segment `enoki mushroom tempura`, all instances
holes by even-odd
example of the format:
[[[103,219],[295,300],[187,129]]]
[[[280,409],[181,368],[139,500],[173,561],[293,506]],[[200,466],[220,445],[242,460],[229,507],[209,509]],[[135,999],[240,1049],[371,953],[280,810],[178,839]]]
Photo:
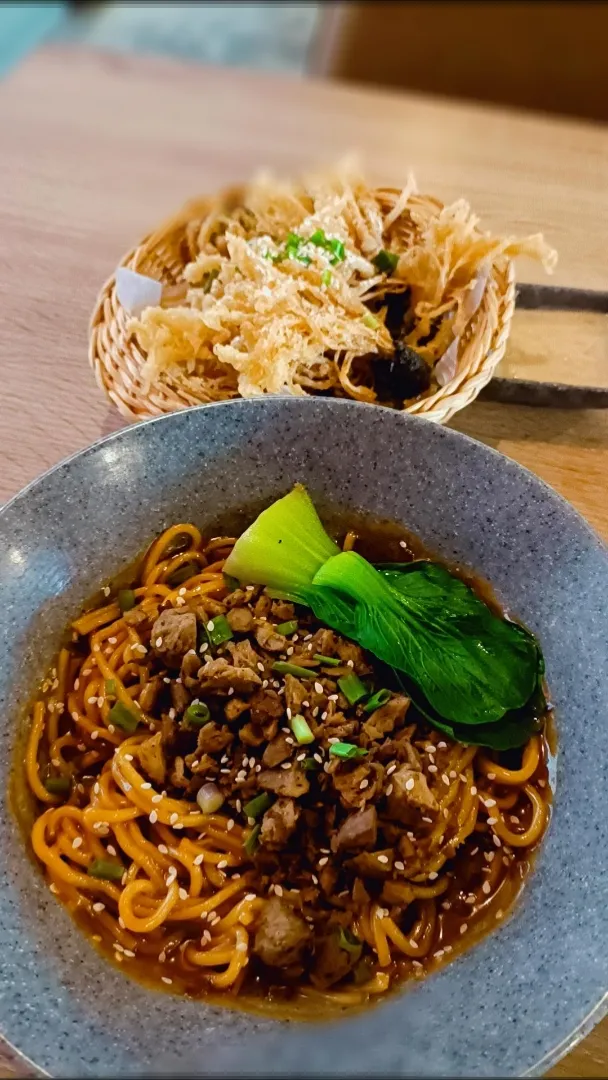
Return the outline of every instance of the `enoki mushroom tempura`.
[[[221,571],[234,540],[223,536],[206,542],[193,524],[176,524],[151,545],[129,590],[104,587],[98,603],[72,623],[72,640],[61,650],[34,706],[25,759],[27,781],[38,806],[31,842],[52,890],[96,943],[129,973],[184,994],[238,996],[238,1004],[303,1017],[311,1010],[362,1006],[404,979],[419,977],[477,939],[507,913],[519,891],[548,820],[546,745],[541,733],[510,758],[450,742],[429,726],[402,693],[385,689],[381,706],[370,712],[347,697],[337,681],[350,674],[386,687],[375,663],[359,647],[320,625],[307,610],[267,597],[259,587],[240,590]],[[366,747],[366,756],[335,756],[335,746]],[[344,547],[358,546],[362,538],[349,531]]]

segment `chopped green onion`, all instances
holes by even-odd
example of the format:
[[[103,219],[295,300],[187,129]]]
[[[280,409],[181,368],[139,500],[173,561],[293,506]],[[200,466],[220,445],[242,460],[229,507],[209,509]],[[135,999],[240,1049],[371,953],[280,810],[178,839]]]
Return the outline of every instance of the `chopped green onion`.
[[[198,805],[204,814],[214,814],[219,810],[225,801],[223,795],[215,783],[209,782],[203,785],[199,790],[196,797]]]
[[[263,814],[272,804],[272,799],[268,793],[265,792],[252,799],[243,806],[243,811],[247,818],[257,818]]]
[[[368,752],[366,749],[359,747],[354,744],[343,742],[339,742],[331,745],[329,749],[329,754],[347,760],[353,760],[365,757]]]
[[[240,587],[240,583],[238,579],[229,574],[224,573],[223,575],[225,584],[227,589],[231,592],[235,591]]]
[[[396,269],[399,261],[399,256],[394,253],[390,252],[385,249],[381,249],[378,253],[372,260],[373,264],[379,272],[390,274]]]
[[[198,562],[189,562],[179,566],[176,570],[171,573],[166,580],[166,584],[171,588],[175,588],[181,585],[190,578],[200,571]]]
[[[106,880],[119,881],[121,880],[125,871],[122,864],[108,860],[102,859],[95,859],[89,866],[87,870],[88,875],[97,878]]]
[[[350,953],[358,958],[360,956],[363,946],[361,941],[347,928],[340,927],[339,930],[338,941],[339,947]]]
[[[115,696],[116,692],[116,681],[113,679],[106,679],[105,682],[105,692],[107,696]]]
[[[391,698],[391,692],[387,689],[381,689],[371,696],[363,707],[366,713],[371,713],[388,702]]]
[[[314,735],[306,720],[300,713],[291,717],[289,723],[298,744],[305,745],[314,741]]]
[[[110,710],[108,717],[108,722],[128,734],[133,734],[138,726],[139,720],[136,714],[133,712],[120,701],[116,701]]]
[[[279,624],[275,627],[277,633],[287,636],[295,633],[298,628],[298,624],[297,620],[293,619]]]
[[[259,824],[254,826],[244,842],[244,850],[248,855],[252,855],[257,847],[259,835],[260,835],[261,827]]]
[[[210,721],[210,711],[207,705],[203,702],[194,702],[186,708],[184,715],[184,720],[188,726],[200,728]]]
[[[132,609],[136,603],[136,599],[134,591],[131,589],[121,589],[118,593],[118,603],[122,613],[126,612]]]
[[[379,328],[381,324],[379,320],[369,311],[367,314],[363,316],[362,321],[365,326],[370,329],[375,330]]]
[[[58,795],[68,793],[71,787],[70,779],[66,777],[55,776],[53,777],[49,777],[45,780],[44,785],[46,789],[49,793]]]
[[[348,701],[350,705],[355,705],[364,698],[368,696],[368,690],[360,679],[353,671],[348,674],[343,676],[338,679],[338,686]]]
[[[299,678],[312,678],[316,676],[316,671],[291,663],[282,661],[277,661],[272,664],[272,670],[277,673],[285,675],[290,674]]]
[[[332,257],[330,261],[333,265],[345,259],[345,247],[343,242],[338,239],[332,239],[327,243],[328,250],[332,252]]]
[[[313,659],[326,666],[340,666],[343,662],[338,658],[334,658],[322,655],[323,654],[314,654]]]
[[[233,638],[233,633],[231,628],[225,615],[221,614],[216,616],[207,623],[205,628],[210,646],[216,646]]]
[[[316,229],[309,239],[309,243],[311,243],[316,246],[325,248],[327,244],[327,237],[322,229]]]
[[[330,287],[332,280],[332,275],[330,270],[326,268],[323,272],[321,276],[322,285],[326,287]]]
[[[317,771],[319,768],[319,764],[315,761],[314,757],[305,757],[300,763],[301,768],[305,771]]]

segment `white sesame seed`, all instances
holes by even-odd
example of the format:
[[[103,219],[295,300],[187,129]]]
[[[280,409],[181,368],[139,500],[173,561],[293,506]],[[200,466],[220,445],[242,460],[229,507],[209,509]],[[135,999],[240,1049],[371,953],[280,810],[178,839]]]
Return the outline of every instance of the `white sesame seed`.
[[[496,800],[493,799],[489,799],[485,801],[485,804],[486,808],[492,808],[490,807],[496,806]]]
[[[58,894],[58,890],[55,884],[51,883],[49,887],[49,889],[52,893],[57,895]]]
[[[178,596],[185,596],[187,591],[185,587],[181,587],[178,591]]]
[[[499,848],[502,846],[502,842],[500,838],[495,834],[493,834],[492,839],[495,846]]]
[[[396,861],[394,864],[394,868],[399,871],[403,871],[405,868],[404,862],[400,861]]]
[[[437,766],[433,764],[429,764],[427,767],[428,772],[431,773],[435,773],[439,770]]]
[[[396,770],[397,766],[394,762],[387,768],[386,775],[389,776]]]
[[[503,917],[503,912],[500,908],[495,914],[495,919],[498,920]]]
[[[428,879],[432,881],[437,879],[438,875],[437,871],[433,871],[428,874]]]
[[[325,866],[328,862],[328,856],[324,856],[318,860],[318,866],[321,867]]]
[[[466,932],[468,928],[468,923],[464,923],[460,926],[459,931],[461,935],[465,933]]]
[[[103,595],[106,597],[110,595],[110,587],[106,585],[102,589]]]
[[[99,736],[99,730],[95,730],[91,733],[90,737],[92,741],[96,740]]]
[[[382,864],[386,864],[390,861],[386,855],[378,855],[377,857],[377,861]]]
[[[322,758],[320,754],[318,753],[314,753],[313,756],[313,760],[320,764],[322,763]]]
[[[497,823],[499,818],[495,817],[488,817],[487,820],[487,824],[491,826]]]
[[[350,667],[348,668],[352,668],[354,667],[354,663],[351,659],[346,662],[346,666]]]
[[[485,881],[482,886],[482,892],[487,895],[489,895],[491,891],[491,886],[489,882]]]
[[[121,953],[125,952],[123,947],[120,943],[116,942],[113,944],[113,948],[118,952]]]
[[[423,816],[421,820],[426,823],[433,823],[433,819],[428,816]]]
[[[441,905],[442,909],[447,910],[451,909],[451,902],[449,901],[443,901]]]
[[[476,786],[472,786],[470,789],[470,794],[473,796],[477,795],[477,788]]]
[[[274,886],[275,895],[280,898],[283,896],[283,889],[281,885],[277,884]]]
[[[487,774],[489,780],[494,780],[495,778],[495,773],[492,772]]]
[[[151,789],[152,786],[150,782],[145,782],[141,784],[141,790],[147,790]]]
[[[172,813],[169,820],[171,825],[173,825],[177,822],[179,818],[179,814],[177,812],[173,812],[175,813]]]
[[[311,873],[311,878],[314,884],[317,885],[318,885],[318,877],[313,873],[312,875]]]
[[[158,960],[162,963],[164,963],[166,959],[166,953],[163,949],[158,955]]]
[[[113,845],[109,844],[106,849],[108,853],[112,856],[116,856],[117,854],[116,848]]]
[[[409,938],[409,943],[412,948],[417,949],[419,948],[418,942],[413,938],[411,938],[410,940]]]
[[[287,761],[289,762],[285,762],[280,765],[281,769],[286,770],[290,769],[291,767],[291,762]]]
[[[407,543],[403,540],[400,540],[399,542],[399,546],[404,549],[408,548],[407,547]]]
[[[162,975],[161,979],[165,984],[170,985],[171,985],[173,981],[171,978]]]
[[[169,851],[166,845],[162,844],[158,844],[158,850],[161,854],[168,855]]]
[[[455,779],[457,776],[457,774],[455,770],[450,770],[449,775],[449,776],[451,779]]]
[[[330,694],[332,695],[328,695],[328,701],[334,701],[332,702],[338,701],[338,694]]]
[[[105,910],[105,904],[101,902],[97,902],[92,905],[92,910],[96,913],[98,913],[104,910]]]
[[[224,869],[228,864],[227,859],[223,859],[217,862],[217,869]]]
[[[158,819],[158,815],[156,810],[152,810],[149,815],[149,819],[152,824],[156,823]]]
[[[210,620],[207,625],[207,630],[211,632],[212,631],[214,630],[214,624],[213,620]]]
[[[327,719],[327,711],[325,711],[321,713],[321,720],[324,721]]]
[[[180,887],[178,891],[179,898],[182,900],[187,900],[188,898],[188,893],[186,889],[182,887]]]
[[[449,786],[450,782],[448,777],[445,773],[441,775],[442,782],[447,786]]]
[[[413,777],[411,777],[406,781],[405,788],[406,790],[410,791],[414,788],[415,784],[415,781]]]
[[[293,655],[294,650],[293,646],[289,646],[286,651],[286,655],[289,656]]]
[[[361,791],[368,787],[369,783],[369,779],[363,779],[360,783],[359,787]]]
[[[387,797],[391,795],[393,791],[393,785],[392,783],[387,786],[386,791],[385,793]]]

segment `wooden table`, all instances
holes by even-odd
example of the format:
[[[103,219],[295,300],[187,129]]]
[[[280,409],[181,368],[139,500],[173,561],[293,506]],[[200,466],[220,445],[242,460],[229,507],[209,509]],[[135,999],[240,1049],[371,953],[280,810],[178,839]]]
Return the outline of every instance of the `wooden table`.
[[[490,227],[517,234],[541,229],[561,253],[556,283],[599,288],[608,288],[608,129],[575,123],[316,82],[178,65],[170,61],[128,58],[62,48],[45,50],[31,57],[0,89],[0,372],[0,434],[3,464],[0,474],[0,500],[8,497],[46,468],[122,423],[96,387],[87,362],[87,322],[98,289],[125,249],[193,194],[246,178],[259,166],[270,165],[288,174],[360,149],[371,177],[398,185],[413,165],[421,188],[448,200],[465,194]],[[497,448],[532,469],[570,500],[604,537],[608,538],[608,413],[541,409],[477,403],[456,418],[452,425]],[[608,1024],[607,1020],[549,1074],[555,1077],[606,1077],[608,1073]],[[535,266],[522,268],[526,280],[541,279]],[[13,1075],[8,1052],[3,1076]]]

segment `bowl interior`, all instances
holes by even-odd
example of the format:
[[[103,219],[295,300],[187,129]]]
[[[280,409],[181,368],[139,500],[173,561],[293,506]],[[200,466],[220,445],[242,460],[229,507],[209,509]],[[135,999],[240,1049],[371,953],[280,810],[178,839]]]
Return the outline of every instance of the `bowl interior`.
[[[10,503],[0,516],[0,637],[5,644],[0,670],[0,757],[5,793],[27,702],[52,657],[67,622],[96,588],[134,558],[157,532],[177,520],[193,520],[204,529],[230,521],[245,507],[251,514],[300,480],[322,508],[342,507],[402,522],[440,555],[476,570],[493,584],[499,599],[541,637],[557,719],[559,748],[553,821],[524,895],[512,918],[473,950],[421,984],[352,1019],[312,1026],[287,1025],[150,991],[128,979],[97,956],[50,893],[28,855],[6,797],[0,810],[0,856],[5,871],[0,900],[0,944],[3,960],[0,1031],[39,1066],[62,1076],[149,1073],[304,1075],[512,1075],[541,1070],[600,1014],[608,980],[608,910],[600,900],[608,888],[608,822],[604,804],[608,770],[603,738],[608,700],[608,557],[602,545],[573,510],[533,476],[486,447],[435,425],[383,409],[330,400],[289,399],[240,401],[185,411],[124,430],[57,467]]]

